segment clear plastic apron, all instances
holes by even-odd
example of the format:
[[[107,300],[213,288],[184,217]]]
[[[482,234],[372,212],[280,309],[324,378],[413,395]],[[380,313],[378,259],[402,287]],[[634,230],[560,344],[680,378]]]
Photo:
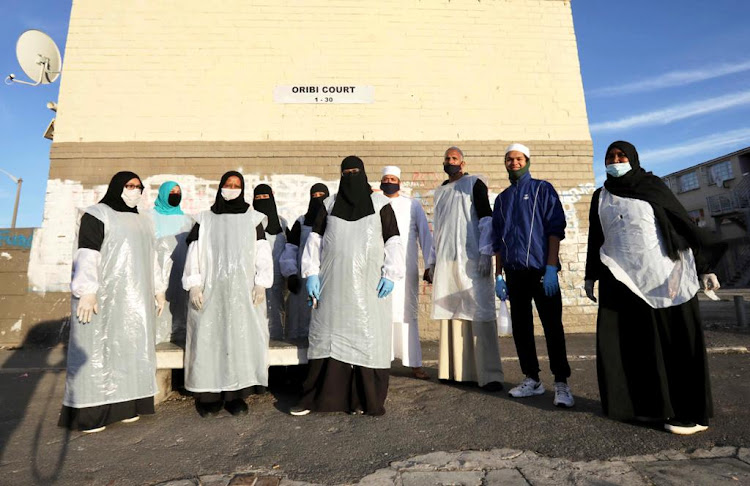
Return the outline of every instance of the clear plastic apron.
[[[300,278],[301,284],[300,291],[296,294],[290,292],[287,299],[286,328],[286,336],[290,339],[300,339],[308,337],[311,313],[311,308],[307,305],[306,279],[301,279],[301,261],[304,248],[312,229],[310,226],[304,225],[304,216],[298,219],[301,231],[300,238],[300,243],[297,258],[298,277]]]
[[[200,226],[200,235],[197,244],[200,273],[204,280],[203,287],[204,302],[201,311],[189,306],[185,358],[185,389],[194,392],[210,392],[233,391],[256,385],[268,386],[268,360],[269,332],[267,322],[262,316],[262,307],[253,306],[251,298],[255,274],[256,228],[265,216],[250,208],[245,214],[215,214],[210,211],[201,212],[196,219]]]
[[[390,296],[379,300],[377,290],[384,261],[384,245],[380,209],[388,203],[388,199],[381,194],[372,194],[372,199],[375,213],[355,221],[346,221],[330,215],[336,197],[326,199],[326,207],[329,213],[323,241],[322,258],[320,273],[321,295],[318,309],[313,310],[310,324],[308,357],[312,359],[331,358],[350,364],[369,368],[384,369],[390,368],[392,339],[392,306]]]
[[[193,219],[186,215],[165,215],[153,212],[154,225],[156,230],[156,258],[160,268],[164,269],[168,261],[172,260],[171,272],[168,277],[168,286],[166,292],[166,298],[167,302],[161,316],[156,316],[156,343],[169,342],[184,342],[188,307],[188,292],[183,289],[181,280],[184,269],[187,252],[186,240],[193,223]]]
[[[662,239],[651,205],[645,201],[615,196],[603,188],[600,196],[598,210],[605,240],[600,250],[601,262],[606,265],[616,279],[628,287],[632,292],[654,308],[664,308],[678,305],[686,302],[696,295],[699,285],[694,256],[691,249],[680,251],[678,261],[673,261],[667,256]]]
[[[479,250],[479,219],[472,205],[473,188],[478,176],[466,175],[455,182],[446,184],[436,189],[434,196],[434,243],[436,258],[435,270],[433,281],[432,318],[441,320],[458,319],[474,321],[495,321],[494,281],[492,275],[482,276],[478,272]]]
[[[84,210],[104,223],[104,239],[100,250],[99,287],[96,294],[99,311],[88,324],[81,324],[76,316],[79,299],[72,297],[72,311],[68,352],[66,386],[63,402],[67,407],[80,408],[112,404],[154,396],[157,392],[154,336],[155,314],[153,277],[154,237],[150,220],[141,214],[115,211],[105,204],[97,204]]]
[[[393,322],[418,323],[418,301],[419,279],[418,259],[419,255],[417,228],[415,223],[412,219],[412,199],[400,196],[390,200],[396,217],[405,257],[405,274],[404,279],[396,281],[391,296],[393,304]]]

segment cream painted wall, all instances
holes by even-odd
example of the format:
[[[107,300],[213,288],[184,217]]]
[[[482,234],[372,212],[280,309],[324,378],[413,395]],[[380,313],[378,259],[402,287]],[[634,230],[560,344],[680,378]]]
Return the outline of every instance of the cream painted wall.
[[[273,0],[158,0],[73,0],[54,142],[141,141],[426,140],[590,140],[570,3],[563,0],[377,0],[311,0],[288,2]],[[354,105],[298,105],[273,103],[273,86],[327,83],[374,86],[375,103]]]

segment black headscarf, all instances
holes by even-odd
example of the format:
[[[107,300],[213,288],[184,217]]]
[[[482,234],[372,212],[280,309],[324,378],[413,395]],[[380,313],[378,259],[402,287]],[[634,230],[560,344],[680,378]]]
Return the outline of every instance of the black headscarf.
[[[686,210],[663,180],[651,172],[646,172],[641,166],[636,148],[630,143],[623,141],[616,141],[608,147],[606,154],[614,148],[620,149],[628,157],[632,170],[620,177],[613,177],[608,175],[604,185],[608,192],[620,197],[642,200],[647,202],[652,206],[657,224],[661,232],[668,256],[674,261],[679,260],[679,251],[691,248],[695,256],[698,273],[705,273],[714,267],[726,249],[726,244],[720,242],[709,232],[697,226],[690,218]]]
[[[269,198],[265,199],[253,199],[253,205],[254,209],[266,215],[268,220],[265,230],[267,234],[274,235],[279,234],[282,230],[272,189],[268,184],[258,184],[254,190],[254,196],[265,194],[269,195]]]
[[[375,213],[371,197],[372,189],[368,182],[363,161],[359,158],[355,156],[349,156],[342,160],[341,167],[342,172],[347,169],[358,168],[359,172],[355,174],[342,174],[339,187],[339,191],[332,209],[331,215],[347,221],[355,221]]]
[[[304,220],[303,224],[307,226],[312,226],[318,213],[323,207],[323,200],[331,195],[328,188],[325,184],[317,183],[310,188],[310,199],[307,211],[304,216]],[[313,194],[318,192],[322,192],[326,194],[321,197],[313,197]]]
[[[127,182],[134,178],[138,179],[140,184],[143,185],[142,181],[137,174],[129,171],[122,171],[115,174],[110,181],[107,191],[104,196],[99,202],[107,205],[114,210],[120,212],[127,212],[138,213],[137,207],[132,208],[127,205],[122,198],[122,193]]]
[[[243,175],[235,171],[228,171],[222,176],[214,203],[210,208],[213,213],[218,214],[239,214],[247,212],[250,205],[246,202],[244,197],[245,183]],[[220,191],[230,176],[236,176],[240,179],[241,185],[241,190],[240,195],[236,198],[228,201],[223,198]]]

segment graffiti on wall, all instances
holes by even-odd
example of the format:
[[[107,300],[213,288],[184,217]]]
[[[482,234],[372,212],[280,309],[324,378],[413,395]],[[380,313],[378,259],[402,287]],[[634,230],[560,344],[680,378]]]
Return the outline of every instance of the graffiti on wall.
[[[27,236],[20,234],[13,234],[12,230],[5,229],[0,231],[0,247],[14,249],[29,249],[32,247],[33,233]]]

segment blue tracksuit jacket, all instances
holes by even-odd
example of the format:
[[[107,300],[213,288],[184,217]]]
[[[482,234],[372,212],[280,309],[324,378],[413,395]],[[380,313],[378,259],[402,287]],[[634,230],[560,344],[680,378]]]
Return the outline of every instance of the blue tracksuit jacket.
[[[548,238],[551,234],[564,240],[566,223],[564,212],[558,194],[549,182],[532,178],[530,173],[526,173],[517,181],[498,195],[495,201],[493,213],[493,252],[501,254],[503,267],[511,270],[532,269],[544,269],[547,261]]]

